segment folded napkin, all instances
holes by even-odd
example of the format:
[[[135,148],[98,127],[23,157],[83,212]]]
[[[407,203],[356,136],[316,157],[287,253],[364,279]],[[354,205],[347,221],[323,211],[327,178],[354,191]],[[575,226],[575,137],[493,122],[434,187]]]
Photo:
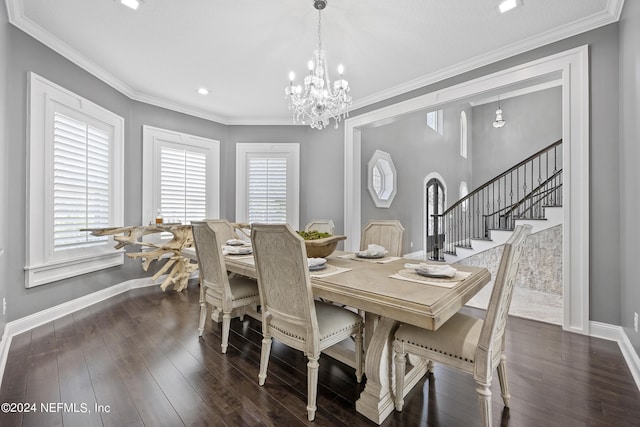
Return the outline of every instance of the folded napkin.
[[[308,267],[312,268],[313,267],[317,267],[326,264],[327,260],[324,258],[309,258],[307,259],[308,263]]]
[[[447,277],[452,278],[457,271],[455,268],[450,265],[446,264],[442,265],[421,263],[417,264],[406,263],[404,266],[407,269],[413,269],[418,273],[426,276],[439,277]]]
[[[384,255],[388,253],[388,251],[382,246],[375,244],[369,244],[366,250],[358,252],[358,254],[369,256],[375,256]]]
[[[236,255],[251,254],[252,252],[252,247],[250,246],[235,246],[225,245],[221,248],[223,249],[223,254],[226,255]]]
[[[231,246],[237,246],[250,245],[250,242],[246,242],[242,240],[238,239],[230,239],[226,241],[226,245]]]

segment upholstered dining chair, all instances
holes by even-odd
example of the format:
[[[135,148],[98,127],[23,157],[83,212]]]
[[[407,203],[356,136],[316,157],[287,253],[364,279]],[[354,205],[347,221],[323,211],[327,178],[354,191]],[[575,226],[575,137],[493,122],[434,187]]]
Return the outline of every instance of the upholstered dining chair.
[[[335,231],[335,225],[333,221],[329,219],[312,219],[305,227],[305,231],[314,231],[325,232],[333,235]]]
[[[376,244],[385,247],[390,256],[402,256],[402,249],[404,229],[399,220],[371,220],[362,228],[360,250],[366,250],[369,244]]]
[[[492,419],[491,386],[494,370],[497,369],[504,406],[509,407],[510,396],[507,381],[505,345],[505,329],[516,276],[525,240],[532,227],[528,225],[519,225],[514,231],[509,240],[505,243],[486,314],[484,320],[458,312],[436,331],[430,331],[411,325],[401,325],[396,332],[393,347],[396,383],[395,409],[401,412],[404,402],[403,393],[407,353],[429,360],[428,369],[432,373],[434,361],[473,375],[480,403],[482,426],[487,427],[491,425]]]
[[[304,240],[287,224],[253,224],[251,234],[261,300],[263,337],[259,375],[259,384],[264,386],[266,378],[272,339],[276,338],[285,345],[304,352],[308,359],[307,368],[307,410],[309,422],[314,420],[316,409],[318,374],[320,353],[325,349],[343,340],[355,337],[356,379],[360,383],[362,375],[362,318],[353,312],[329,303],[314,300],[309,274]]]
[[[222,354],[227,352],[231,317],[238,317],[242,320],[248,307],[257,306],[260,300],[257,281],[243,277],[228,277],[227,270],[222,249],[223,245],[229,236],[226,231],[225,221],[207,221],[192,221],[192,229],[200,273],[200,316],[198,329],[199,337],[203,335],[204,328],[209,305],[222,312]]]

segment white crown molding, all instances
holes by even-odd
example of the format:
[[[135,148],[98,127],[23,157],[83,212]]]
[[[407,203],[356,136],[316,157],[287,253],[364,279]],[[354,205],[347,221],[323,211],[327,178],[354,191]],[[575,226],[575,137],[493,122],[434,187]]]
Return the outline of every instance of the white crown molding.
[[[367,106],[472,70],[557,41],[618,21],[624,4],[624,0],[609,0],[605,10],[558,28],[509,45],[404,83],[355,101],[349,111],[353,111]],[[131,99],[226,125],[294,125],[290,117],[259,118],[255,117],[227,117],[157,97],[145,94],[135,90],[73,49],[68,45],[39,26],[25,16],[22,0],[5,0],[10,23],[49,47],[61,55],[122,93]]]
[[[438,71],[401,84],[353,102],[351,111],[379,102],[464,73],[554,42],[607,25],[618,21],[624,4],[624,0],[610,0],[605,10],[550,31],[545,32],[498,49],[445,68]]]
[[[101,67],[96,64],[44,29],[25,16],[22,0],[6,0],[7,9],[9,22],[13,25],[75,64],[131,99],[174,111],[223,124],[231,124],[228,118],[211,112],[198,109],[158,97],[152,96],[135,90]]]

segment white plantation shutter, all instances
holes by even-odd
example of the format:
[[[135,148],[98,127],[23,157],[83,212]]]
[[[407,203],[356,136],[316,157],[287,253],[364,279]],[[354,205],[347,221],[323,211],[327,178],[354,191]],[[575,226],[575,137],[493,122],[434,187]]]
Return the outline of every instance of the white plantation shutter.
[[[282,157],[253,157],[249,159],[248,184],[248,218],[250,223],[256,222],[267,223],[287,223],[287,159]]]
[[[220,141],[144,125],[143,131],[142,216],[144,224],[154,220],[159,209],[165,222],[179,222],[186,225],[193,221],[208,218],[220,218]],[[162,233],[158,236],[151,236],[149,240],[158,237],[158,241],[171,237],[171,233]]]
[[[54,189],[53,200],[53,246],[55,251],[106,244],[109,238],[92,236],[86,231],[79,231],[83,228],[109,227],[110,184],[109,180],[110,138],[108,133],[82,122],[58,113],[54,113],[54,153],[53,178]]]
[[[206,153],[177,148],[162,146],[160,152],[160,210],[166,221],[177,221],[187,224],[194,220],[203,220],[207,215],[207,170]]]
[[[243,223],[287,223],[297,230],[299,223],[299,194],[300,190],[299,175],[299,143],[236,143],[236,221]]]
[[[33,73],[29,73],[29,126],[27,156],[27,235],[25,265],[25,286],[29,288],[124,264],[124,250],[114,250],[113,238],[105,236],[97,237],[82,229],[124,226],[124,118]]]

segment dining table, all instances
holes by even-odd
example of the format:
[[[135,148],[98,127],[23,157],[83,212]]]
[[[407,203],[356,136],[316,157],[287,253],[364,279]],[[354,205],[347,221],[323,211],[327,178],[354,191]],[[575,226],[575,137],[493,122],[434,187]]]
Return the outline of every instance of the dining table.
[[[336,250],[327,259],[326,268],[309,273],[315,297],[360,310],[365,313],[365,335],[366,339],[365,368],[366,382],[365,387],[356,403],[356,411],[380,425],[394,410],[395,385],[393,379],[392,347],[395,331],[401,323],[407,323],[431,330],[436,330],[455,314],[490,281],[491,275],[486,268],[455,264],[456,273],[453,277],[436,278],[419,275],[411,266],[421,262],[397,257],[386,257],[374,259],[360,258],[351,253]],[[231,273],[257,278],[253,255],[225,255],[227,270]],[[427,373],[428,363],[421,359],[410,359],[405,379],[405,389],[401,391],[404,397]],[[326,353],[348,364],[354,360],[353,354],[348,355],[348,350],[336,348],[333,355],[330,348]]]

